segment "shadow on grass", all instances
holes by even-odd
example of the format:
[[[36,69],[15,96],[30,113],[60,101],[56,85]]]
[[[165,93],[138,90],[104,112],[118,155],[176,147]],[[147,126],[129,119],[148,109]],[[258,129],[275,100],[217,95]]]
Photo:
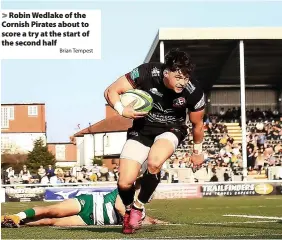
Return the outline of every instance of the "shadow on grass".
[[[87,231],[99,233],[122,233],[122,226],[104,226],[106,227],[100,226],[91,226],[79,227],[75,227],[69,226],[71,227],[55,227],[56,230],[67,231]],[[140,233],[153,232],[158,231],[167,230],[167,226],[163,225],[147,225],[145,226],[144,226],[140,229],[136,231],[136,233]],[[132,235],[123,235],[126,236],[134,236],[134,234]]]

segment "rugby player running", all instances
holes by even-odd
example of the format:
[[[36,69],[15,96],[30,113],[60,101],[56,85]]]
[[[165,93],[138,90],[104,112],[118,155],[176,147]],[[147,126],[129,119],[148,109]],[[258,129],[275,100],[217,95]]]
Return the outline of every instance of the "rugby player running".
[[[194,165],[201,165],[204,159],[202,153],[202,143],[204,135],[203,122],[205,103],[205,99],[203,91],[198,81],[192,77],[194,66],[188,54],[177,49],[169,51],[165,58],[165,63],[146,63],[141,65],[129,72],[119,78],[105,90],[104,95],[109,105],[115,109],[118,113],[124,117],[133,119],[133,124],[127,133],[127,139],[120,156],[120,171],[118,183],[117,183],[119,194],[126,209],[123,224],[123,233],[130,234],[141,227],[142,212],[146,203],[147,203],[160,181],[160,171],[163,164],[175,151],[180,142],[187,136],[186,115],[187,113],[193,128],[193,151],[191,159]],[[131,89],[140,89],[146,91],[152,96],[154,103],[152,110],[148,113],[134,111],[133,106],[134,103],[124,107],[120,101],[120,95]],[[148,167],[146,172],[145,172],[141,181],[141,190],[135,202],[134,197],[135,190],[134,183],[139,173],[141,166],[147,160]]]

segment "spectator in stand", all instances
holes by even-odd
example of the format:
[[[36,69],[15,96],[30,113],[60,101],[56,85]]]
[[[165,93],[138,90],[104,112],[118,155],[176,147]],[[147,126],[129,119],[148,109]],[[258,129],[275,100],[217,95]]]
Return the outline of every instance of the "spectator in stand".
[[[9,184],[14,184],[15,176],[15,172],[12,167],[10,167],[6,170],[7,174],[7,179]]]
[[[261,108],[257,108],[253,115],[254,119],[263,119],[264,118],[264,114],[263,113],[260,109]]]
[[[257,150],[257,152],[255,156],[256,156],[256,160],[255,165],[258,170],[259,175],[261,172],[262,167],[264,166],[265,158],[263,152],[265,151],[261,150]]]
[[[274,109],[272,113],[273,113],[273,118],[275,119],[279,117],[279,113],[277,109]]]
[[[208,114],[205,114],[204,117],[204,124],[207,125],[211,122],[210,118]]]
[[[239,118],[238,111],[235,106],[234,108],[233,106],[232,111],[232,119],[235,120]]]
[[[48,167],[46,171],[46,174],[49,179],[49,181],[51,177],[55,176],[54,169],[53,170],[52,165],[48,165]]]
[[[255,158],[254,154],[255,154],[252,148],[247,148],[247,166],[253,168],[255,164]]]
[[[116,164],[113,170],[114,176],[114,180],[117,181],[119,176],[119,166],[120,165]]]
[[[227,122],[231,122],[233,118],[233,114],[230,108],[229,108],[226,113],[225,115],[225,119]]]
[[[216,172],[214,172],[212,178],[211,176],[210,182],[218,182],[218,178],[216,174]]]
[[[71,176],[71,180],[70,178],[69,183],[77,183],[78,182],[76,178],[73,176]]]
[[[80,177],[81,169],[79,165],[77,163],[73,168],[72,166],[71,172],[71,176],[73,176],[77,178],[78,179]]]
[[[65,171],[64,175],[65,183],[68,183],[70,180],[72,176],[71,177],[71,173],[69,169],[68,171]]]
[[[256,129],[260,131],[262,131],[264,128],[264,123],[262,122],[258,122],[256,125]]]
[[[42,165],[41,165],[39,169],[38,170],[39,181],[41,181],[42,177],[46,175],[46,172]]]
[[[224,181],[229,181],[230,177],[229,175],[229,171],[230,170],[226,169],[223,176],[224,177]]]
[[[40,181],[41,184],[48,184],[49,183],[49,179],[47,175],[45,173],[44,177],[43,175]]]
[[[108,181],[109,173],[109,171],[108,166],[107,168],[105,164],[102,164],[102,166],[100,170],[101,176],[102,179],[106,181]]]
[[[269,108],[269,109],[265,111],[265,118],[269,119],[272,118],[273,118],[273,114],[271,108]]]
[[[57,168],[54,172],[55,175],[50,178],[50,184],[54,184],[54,185],[62,183],[64,183],[64,174],[62,169],[61,168]]]
[[[259,133],[257,137],[257,147],[260,148],[265,148],[266,141],[266,137],[265,134],[261,133]]]
[[[100,167],[96,164],[95,163],[92,169],[92,173],[97,176],[96,181],[101,177],[100,168],[102,167]],[[93,178],[95,181],[94,177]]]
[[[29,170],[28,170],[26,165],[23,165],[23,168],[20,172],[20,176],[22,179],[24,184],[29,184],[31,179],[31,175]]]
[[[224,108],[221,108],[219,112],[220,121],[224,121],[225,119],[225,112]]]

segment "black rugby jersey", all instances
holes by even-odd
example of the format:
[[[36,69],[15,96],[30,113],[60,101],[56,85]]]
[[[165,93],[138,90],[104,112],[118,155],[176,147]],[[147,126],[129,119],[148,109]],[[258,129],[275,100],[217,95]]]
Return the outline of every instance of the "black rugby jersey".
[[[133,126],[139,125],[154,126],[176,126],[185,125],[187,110],[192,112],[199,111],[205,108],[205,99],[203,91],[198,81],[194,80],[190,80],[186,88],[180,93],[176,93],[172,90],[167,88],[164,84],[163,79],[163,73],[165,65],[161,63],[144,63],[125,75],[128,80],[133,87],[148,92],[152,97],[154,102],[153,107],[149,114],[144,118],[134,120]]]

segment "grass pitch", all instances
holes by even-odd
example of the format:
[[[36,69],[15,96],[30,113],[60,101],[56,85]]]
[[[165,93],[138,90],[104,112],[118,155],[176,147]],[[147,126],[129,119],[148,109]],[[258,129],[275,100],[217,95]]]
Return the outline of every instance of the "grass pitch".
[[[169,225],[157,225],[145,226],[135,234],[131,235],[122,235],[120,226],[110,226],[100,227],[96,226],[82,227],[66,227],[62,228],[56,227],[24,227],[17,229],[2,229],[1,234],[2,239],[102,239],[123,239],[127,238],[159,239],[163,238],[168,239],[212,239],[217,239],[221,238],[228,239],[282,239],[282,196],[255,196],[251,197],[213,197],[198,199],[191,199],[153,200],[147,207],[147,215],[151,216],[170,223]],[[1,214],[12,214],[33,206],[46,205],[51,203],[39,202],[32,202],[30,203],[3,203],[2,206]],[[243,215],[254,216],[251,218],[236,216],[223,216],[225,215]],[[261,218],[255,217],[260,215]]]

